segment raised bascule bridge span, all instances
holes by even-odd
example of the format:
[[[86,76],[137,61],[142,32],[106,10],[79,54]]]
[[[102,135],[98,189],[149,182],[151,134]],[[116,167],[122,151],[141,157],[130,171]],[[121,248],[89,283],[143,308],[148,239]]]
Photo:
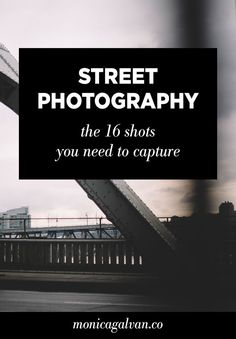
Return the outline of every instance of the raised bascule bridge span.
[[[88,195],[104,213],[107,218],[124,236],[127,240],[145,261],[147,266],[169,269],[175,261],[175,254],[178,244],[175,237],[158,218],[129,186],[124,180],[86,180],[78,179],[76,181]],[[19,114],[19,86],[18,63],[6,48],[1,43],[0,48],[0,101],[6,105],[17,114]],[[9,239],[0,240],[0,249],[1,247],[0,258],[2,264],[7,260],[14,260],[14,242],[8,245]],[[60,246],[59,242],[54,252],[60,252]],[[18,240],[15,251],[19,251],[19,244],[20,240]],[[10,246],[8,250],[11,257],[7,259],[7,247]],[[105,254],[102,254],[102,262],[106,262]],[[100,241],[100,250],[105,253],[102,249],[102,244]],[[76,247],[73,242],[73,252]],[[116,252],[120,245],[116,245]],[[20,260],[19,255],[17,255],[17,260]],[[1,252],[3,257],[1,260]],[[111,258],[110,254],[107,255]]]

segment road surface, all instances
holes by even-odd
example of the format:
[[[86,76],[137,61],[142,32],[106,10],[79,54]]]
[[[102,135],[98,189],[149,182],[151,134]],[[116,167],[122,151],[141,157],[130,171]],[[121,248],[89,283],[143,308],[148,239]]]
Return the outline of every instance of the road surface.
[[[138,295],[107,294],[97,293],[81,293],[59,292],[20,291],[16,290],[0,290],[0,311],[3,312],[36,312],[58,312],[62,311],[67,312],[123,312],[130,311],[134,312],[145,311],[169,311],[174,310],[174,307],[161,302],[158,303],[150,298]]]

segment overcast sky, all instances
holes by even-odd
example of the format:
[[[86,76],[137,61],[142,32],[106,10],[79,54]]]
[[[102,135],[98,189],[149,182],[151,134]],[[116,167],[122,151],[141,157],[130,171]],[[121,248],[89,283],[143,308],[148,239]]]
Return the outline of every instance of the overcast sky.
[[[20,0],[0,0],[0,9],[1,17],[0,24],[1,40],[17,59],[19,47],[176,47],[178,34],[182,27],[177,19],[176,0],[121,0],[117,1],[105,0]],[[94,204],[74,181],[19,181],[18,176],[18,117],[6,107],[0,103],[0,211],[25,205],[30,207],[30,211],[33,216],[83,216],[87,214],[93,216],[102,214]],[[235,129],[236,125],[235,102],[236,86],[235,47],[235,21],[234,0],[208,0],[212,8],[207,19],[209,30],[211,45],[219,48],[219,78],[220,82],[219,103],[219,180],[211,184],[210,190],[214,200],[213,209],[216,210],[220,201],[225,200],[231,200],[236,203],[236,136]],[[190,213],[191,187],[189,181],[129,180],[128,182],[158,216],[184,215]]]

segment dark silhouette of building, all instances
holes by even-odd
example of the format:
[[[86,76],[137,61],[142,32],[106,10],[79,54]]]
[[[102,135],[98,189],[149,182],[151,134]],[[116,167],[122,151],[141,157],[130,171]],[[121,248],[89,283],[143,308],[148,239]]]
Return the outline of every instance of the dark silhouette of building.
[[[224,201],[226,202],[222,202],[219,207],[219,215],[224,216],[235,216],[236,214],[236,212],[235,212],[233,203],[228,201]]]

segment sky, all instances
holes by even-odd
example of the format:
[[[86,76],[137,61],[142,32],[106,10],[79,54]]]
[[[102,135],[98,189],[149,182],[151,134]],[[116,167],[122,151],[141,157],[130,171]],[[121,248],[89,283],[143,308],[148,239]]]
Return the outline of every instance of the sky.
[[[178,0],[99,0],[20,0],[0,0],[0,7],[1,17],[0,24],[1,40],[17,59],[19,47],[177,47],[182,28],[181,23],[178,19],[180,9],[177,5]],[[83,216],[99,216],[103,214],[86,195],[76,182],[68,180],[26,181],[18,179],[18,117],[0,102],[0,211],[22,206],[29,206],[31,215],[44,217]],[[235,9],[233,0],[208,0],[210,10],[207,16],[209,43],[211,47],[218,47],[219,62],[218,125],[218,153],[219,157],[218,172],[218,181],[210,181],[209,192],[213,199],[212,210],[216,211],[220,202],[224,200],[230,200],[236,203],[236,178],[235,174],[236,162],[236,135],[235,131],[236,121],[235,95],[236,91],[235,20]],[[159,216],[188,215],[191,211],[192,192],[190,181],[156,180],[128,180],[128,182],[152,210]]]

